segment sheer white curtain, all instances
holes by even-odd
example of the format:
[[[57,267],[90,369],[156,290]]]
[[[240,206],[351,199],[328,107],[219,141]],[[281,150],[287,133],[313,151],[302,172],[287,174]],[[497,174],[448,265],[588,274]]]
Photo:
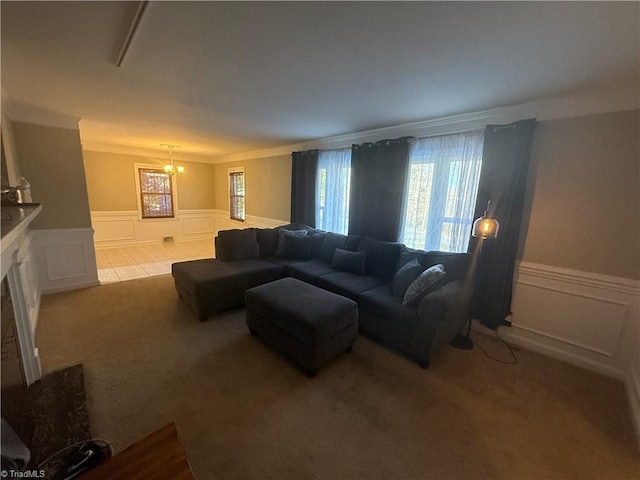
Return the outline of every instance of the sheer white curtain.
[[[455,252],[466,252],[471,230],[481,168],[483,144],[483,129],[460,133],[414,139],[410,148],[409,168],[405,193],[400,241],[410,247],[428,250],[437,250]]]
[[[316,189],[316,228],[337,233],[347,234],[348,228],[348,221],[350,186],[351,158],[351,147],[320,151],[318,158]]]

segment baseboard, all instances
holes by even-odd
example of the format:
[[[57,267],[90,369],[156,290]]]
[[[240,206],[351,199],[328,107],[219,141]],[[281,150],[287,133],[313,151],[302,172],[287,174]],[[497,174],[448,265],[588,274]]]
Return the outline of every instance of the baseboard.
[[[42,295],[58,293],[68,291],[82,289],[86,288],[95,287],[101,285],[100,280],[96,281],[89,281],[83,282],[69,283],[64,285],[56,286],[50,286],[42,290]]]
[[[500,335],[506,342],[574,365],[609,377],[624,381],[626,374],[624,370],[610,366],[598,361],[587,358],[579,352],[573,352],[563,345],[554,345],[550,343],[550,339],[540,336],[538,338],[529,336],[528,332],[523,331],[516,326],[500,328]]]

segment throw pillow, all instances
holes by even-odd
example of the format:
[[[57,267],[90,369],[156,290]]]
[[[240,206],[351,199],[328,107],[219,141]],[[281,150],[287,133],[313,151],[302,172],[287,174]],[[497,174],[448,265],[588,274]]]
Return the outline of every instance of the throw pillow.
[[[386,281],[391,281],[397,268],[401,253],[402,245],[398,243],[381,241],[366,237],[360,239],[358,250],[366,252],[367,261],[366,270],[367,274]]]
[[[309,260],[311,253],[312,237],[308,236],[285,235],[283,238],[284,240],[284,248],[281,257],[286,259],[305,260]]]
[[[283,255],[285,247],[284,240],[285,236],[289,235],[294,236],[300,237],[308,235],[306,230],[293,230],[279,229],[278,233],[279,235],[278,247],[276,253],[276,257],[280,257]]]
[[[445,275],[444,266],[441,264],[430,267],[419,275],[409,286],[407,289],[403,299],[403,305],[412,305],[417,303],[426,295],[440,286],[444,279]]]
[[[392,295],[396,297],[403,298],[408,288],[411,284],[425,269],[418,261],[417,259],[413,259],[401,267],[392,279]]]
[[[359,236],[351,236],[343,235],[331,232],[325,233],[325,236],[320,251],[319,258],[327,262],[332,262],[336,248],[351,251],[356,251],[359,241]]]
[[[336,270],[345,271],[360,275],[365,275],[366,252],[355,252],[337,248],[335,250],[333,259],[330,267]]]

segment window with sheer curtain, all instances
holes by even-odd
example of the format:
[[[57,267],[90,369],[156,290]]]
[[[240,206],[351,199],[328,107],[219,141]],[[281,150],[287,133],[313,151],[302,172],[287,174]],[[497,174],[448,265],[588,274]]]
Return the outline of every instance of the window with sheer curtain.
[[[316,181],[316,227],[323,230],[347,235],[349,218],[349,206],[351,163],[351,147],[319,151]]]
[[[455,252],[466,252],[470,236],[482,161],[483,139],[483,129],[460,133],[422,138],[412,140],[409,155],[409,168],[405,190],[405,197],[400,241],[409,247],[422,249]]]

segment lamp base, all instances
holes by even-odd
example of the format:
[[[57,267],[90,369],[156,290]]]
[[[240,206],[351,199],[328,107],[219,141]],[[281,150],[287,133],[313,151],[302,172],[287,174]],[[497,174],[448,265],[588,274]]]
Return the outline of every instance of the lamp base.
[[[455,348],[465,350],[470,350],[474,348],[474,344],[470,337],[466,335],[459,335],[453,339],[449,344]]]

